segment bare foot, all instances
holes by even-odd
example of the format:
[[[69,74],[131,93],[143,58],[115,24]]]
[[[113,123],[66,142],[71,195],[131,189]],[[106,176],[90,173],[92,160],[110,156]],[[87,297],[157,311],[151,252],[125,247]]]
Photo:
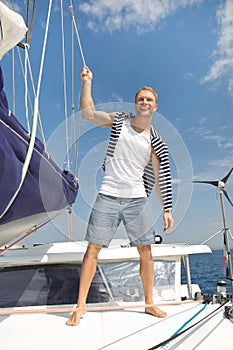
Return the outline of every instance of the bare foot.
[[[166,312],[161,310],[155,306],[149,306],[151,307],[146,307],[145,309],[145,313],[152,315],[159,318],[165,318],[167,317],[167,313]]]
[[[82,315],[86,313],[85,311],[74,311],[68,320],[67,319],[66,325],[71,326],[75,326],[79,324],[82,317]]]

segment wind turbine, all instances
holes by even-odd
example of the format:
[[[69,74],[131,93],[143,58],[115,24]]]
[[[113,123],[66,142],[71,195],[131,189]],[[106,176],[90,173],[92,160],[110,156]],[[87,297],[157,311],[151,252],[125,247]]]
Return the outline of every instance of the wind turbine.
[[[229,234],[232,240],[233,238],[231,232],[227,224],[226,219],[226,215],[224,203],[224,195],[228,201],[231,205],[233,208],[233,204],[226,191],[225,186],[233,170],[233,166],[231,169],[225,177],[218,181],[193,181],[194,183],[198,183],[209,184],[214,186],[217,187],[220,198],[221,207],[223,223],[223,228],[203,243],[203,244],[220,233],[223,232],[224,244],[224,263],[228,264],[228,266],[226,270],[226,278],[230,280],[231,280],[232,288],[232,292],[233,290],[233,276],[232,265],[230,248],[229,243]]]

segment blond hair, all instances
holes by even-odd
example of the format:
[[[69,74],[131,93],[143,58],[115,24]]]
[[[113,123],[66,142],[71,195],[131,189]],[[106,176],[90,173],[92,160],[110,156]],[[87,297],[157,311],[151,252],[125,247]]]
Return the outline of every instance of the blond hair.
[[[153,94],[155,98],[155,102],[157,102],[158,95],[153,88],[146,86],[145,86],[141,88],[136,92],[135,97],[135,103],[136,103],[138,95],[141,91],[146,90],[152,92],[152,94]]]

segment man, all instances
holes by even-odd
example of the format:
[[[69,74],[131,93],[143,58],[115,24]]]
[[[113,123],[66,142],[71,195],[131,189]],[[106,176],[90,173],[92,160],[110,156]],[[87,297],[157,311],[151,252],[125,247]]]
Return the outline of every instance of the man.
[[[78,309],[84,309],[88,292],[96,270],[98,255],[102,247],[108,246],[121,221],[124,225],[132,246],[136,246],[140,256],[140,271],[146,304],[153,304],[153,279],[154,275],[153,262],[151,251],[151,245],[154,241],[153,221],[147,197],[152,189],[150,185],[151,177],[155,178],[156,190],[164,210],[164,232],[169,231],[173,225],[173,220],[171,212],[171,182],[167,148],[161,138],[151,126],[152,115],[157,110],[157,93],[151,88],[145,87],[136,92],[135,103],[135,116],[118,113],[109,113],[95,110],[91,92],[92,74],[88,67],[84,66],[81,75],[83,87],[80,104],[83,118],[101,127],[112,127],[108,149],[104,164],[105,173],[100,190],[90,216],[87,230],[86,239],[89,243],[83,261],[81,270],[77,311],[73,313],[65,324],[72,326],[77,325],[80,321],[83,311]],[[167,317],[166,313],[155,306],[149,306],[144,308],[146,313],[162,318]],[[148,166],[151,165],[151,174]]]

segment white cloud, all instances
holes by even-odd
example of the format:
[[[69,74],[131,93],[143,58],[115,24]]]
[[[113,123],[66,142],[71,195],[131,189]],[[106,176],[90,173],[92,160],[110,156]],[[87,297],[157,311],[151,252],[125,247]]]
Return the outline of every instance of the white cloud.
[[[223,134],[217,134],[216,135],[215,130],[209,130],[205,127],[203,126],[204,124],[205,118],[199,122],[200,127],[191,127],[186,131],[190,133],[195,133],[203,140],[210,141],[214,142],[217,146],[218,148],[231,151],[233,148],[233,138]]]
[[[194,78],[194,74],[191,72],[186,72],[184,75],[184,79],[185,79],[189,80]]]
[[[204,76],[201,83],[215,82],[221,79],[225,79],[227,83],[228,92],[233,95],[233,80],[232,76],[233,62],[233,8],[233,0],[225,0],[219,7],[216,13],[216,16],[218,24],[218,39],[217,46],[216,50],[212,53],[213,61],[212,65],[210,68],[209,73]]]
[[[202,2],[202,0],[181,0],[177,1],[171,0],[146,0],[142,1],[134,0],[119,0],[115,1],[109,0],[90,0],[80,4],[80,10],[91,18],[88,23],[89,28],[93,30],[99,30],[102,28],[107,29],[111,31],[128,27],[132,25],[136,27],[140,31],[146,31],[151,29],[163,19],[175,13],[177,9],[187,7]]]
[[[207,120],[207,116],[203,116],[199,121],[199,124],[204,124]]]
[[[203,138],[206,140],[210,140],[216,142],[217,146],[220,147],[221,147],[222,143],[223,143],[224,139],[222,136],[216,135],[203,135]]]
[[[224,172],[223,170],[220,171],[222,172],[217,175],[221,176],[221,178],[225,176],[230,169],[232,168],[233,162],[233,154],[219,159],[214,159],[210,161],[209,162],[209,166],[212,168],[217,169],[221,168],[220,169],[224,168]]]
[[[216,135],[205,135],[203,138],[206,140],[210,140],[216,142],[216,143],[219,148],[226,149],[232,149],[233,147],[233,139],[230,139],[224,136]]]
[[[228,173],[232,167],[233,161],[233,155],[230,155],[225,157],[213,159],[207,162],[207,167],[205,171],[200,172],[194,176],[193,180],[202,181],[212,181],[219,180],[225,177]],[[230,178],[228,184],[227,182],[229,189],[232,185],[232,179],[233,175],[232,174]]]

